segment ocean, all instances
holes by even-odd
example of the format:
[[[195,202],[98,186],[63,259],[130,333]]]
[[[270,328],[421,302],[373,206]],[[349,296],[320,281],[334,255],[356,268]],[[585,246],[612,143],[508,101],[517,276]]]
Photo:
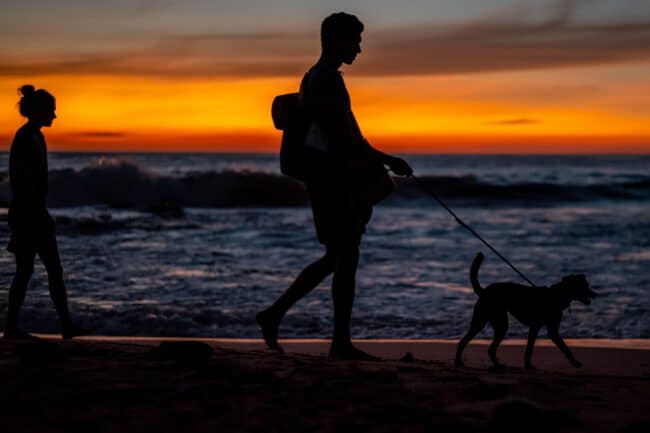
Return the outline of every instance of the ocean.
[[[314,234],[310,212],[302,185],[281,175],[276,154],[125,154],[51,153],[49,207],[57,222],[58,238],[73,313],[79,322],[103,335],[189,336],[214,337],[260,337],[254,321],[255,313],[277,298],[304,266],[324,253]],[[562,336],[580,338],[650,338],[650,156],[534,156],[406,155],[416,174],[462,218],[538,285],[551,285],[569,273],[584,273],[599,297],[589,306],[574,303],[562,322]],[[478,278],[484,286],[495,281],[523,281],[414,183],[398,179],[396,192],[375,209],[362,244],[353,322],[354,338],[457,338],[466,332],[476,297],[469,283],[468,268],[478,250],[487,254]],[[281,337],[329,337],[331,330],[330,278],[292,309],[281,326]],[[23,310],[22,325],[32,332],[59,332],[55,313],[49,297],[44,269],[38,260]],[[0,244],[7,244],[6,208],[11,198],[7,178],[8,154],[0,153]],[[14,271],[13,256],[3,249],[0,253],[0,328],[6,312],[7,291]],[[524,337],[527,330],[512,319],[508,335]]]

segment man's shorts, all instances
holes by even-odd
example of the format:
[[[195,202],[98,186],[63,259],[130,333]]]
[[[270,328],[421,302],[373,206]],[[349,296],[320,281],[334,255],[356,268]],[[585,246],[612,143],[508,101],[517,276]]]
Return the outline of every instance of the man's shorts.
[[[331,249],[339,249],[353,247],[358,247],[372,214],[372,206],[360,202],[354,195],[342,188],[333,188],[309,186],[308,191],[312,209],[315,228],[319,242]]]

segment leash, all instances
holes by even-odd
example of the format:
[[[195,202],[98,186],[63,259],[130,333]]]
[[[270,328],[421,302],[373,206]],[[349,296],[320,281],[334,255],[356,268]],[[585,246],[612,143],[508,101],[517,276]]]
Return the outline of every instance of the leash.
[[[430,196],[448,212],[455,218],[456,222],[467,230],[484,244],[521,277],[533,287],[537,286],[520,271],[506,258],[483,238],[471,227],[459,218],[447,204],[442,200],[426,185],[419,178],[412,174],[408,176],[408,177],[414,180],[417,185]]]

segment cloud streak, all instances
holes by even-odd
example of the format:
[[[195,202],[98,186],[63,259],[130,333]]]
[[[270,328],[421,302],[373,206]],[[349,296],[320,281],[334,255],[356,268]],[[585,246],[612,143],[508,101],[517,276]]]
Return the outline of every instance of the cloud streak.
[[[539,69],[621,63],[650,60],[650,22],[589,25],[569,25],[558,23],[527,24],[521,23],[477,23],[460,27],[440,30],[435,28],[406,30],[400,33],[379,35],[380,41],[376,49],[368,53],[369,60],[363,63],[364,73],[376,75],[409,74],[437,74],[470,73],[517,70]]]
[[[71,135],[76,137],[85,138],[113,139],[122,138],[128,134],[122,132],[112,131],[99,131],[83,131],[72,133]]]
[[[420,26],[411,28],[370,30],[364,36],[364,50],[354,73],[360,75],[375,76],[462,74],[615,64],[650,61],[650,21],[602,23],[577,23],[572,19],[577,7],[586,0],[555,1],[546,19],[533,21],[523,17],[512,18],[511,14],[490,17],[480,21],[444,26]],[[133,48],[87,54],[79,53],[39,59],[0,56],[0,76],[14,76],[56,74],[101,74],[173,77],[270,77],[299,75],[315,60],[319,52],[318,33],[282,32],[244,34],[211,33],[188,35],[166,35],[149,44]]]
[[[496,120],[492,122],[487,122],[488,125],[512,126],[531,125],[535,125],[541,122],[537,119],[530,119],[526,117],[520,117],[515,119],[510,119]]]
[[[537,119],[523,118],[516,118],[512,119],[505,119],[496,121],[488,122],[487,125],[510,126],[516,126],[527,125],[538,124],[541,122]]]
[[[208,33],[191,35],[168,35],[160,37],[153,43],[143,46],[126,50],[115,50],[93,53],[63,54],[57,57],[50,56],[37,59],[30,57],[0,57],[0,76],[14,76],[60,74],[103,74],[133,76],[184,77],[260,77],[293,75],[310,63],[317,50],[318,45],[306,43],[307,39],[301,34],[273,33],[235,34]]]

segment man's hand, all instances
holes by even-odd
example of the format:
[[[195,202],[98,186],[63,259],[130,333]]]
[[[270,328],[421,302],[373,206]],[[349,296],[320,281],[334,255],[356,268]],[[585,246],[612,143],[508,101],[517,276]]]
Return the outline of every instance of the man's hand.
[[[391,157],[387,162],[387,164],[390,168],[396,175],[403,176],[409,176],[413,174],[413,170],[407,162],[403,159],[396,157]]]

